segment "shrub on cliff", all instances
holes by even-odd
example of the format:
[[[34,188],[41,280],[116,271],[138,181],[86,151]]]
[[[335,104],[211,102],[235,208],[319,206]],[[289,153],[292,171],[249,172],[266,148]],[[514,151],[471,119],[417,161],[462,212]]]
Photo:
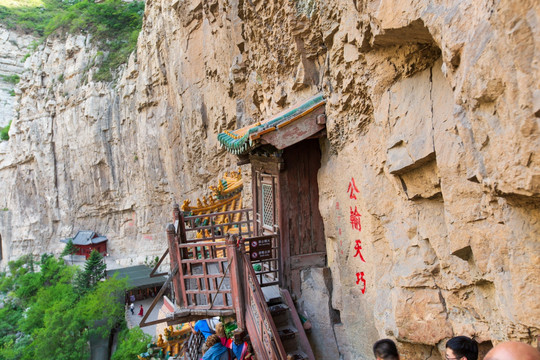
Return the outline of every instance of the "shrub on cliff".
[[[0,21],[7,29],[16,29],[39,36],[43,36],[46,25],[64,5],[61,0],[0,0]]]
[[[6,127],[0,127],[0,140],[6,141],[9,140],[9,132],[11,124],[11,120]]]
[[[0,75],[2,76],[0,78],[4,81],[14,85],[18,83],[20,80],[20,79],[19,75],[14,74],[12,75]]]

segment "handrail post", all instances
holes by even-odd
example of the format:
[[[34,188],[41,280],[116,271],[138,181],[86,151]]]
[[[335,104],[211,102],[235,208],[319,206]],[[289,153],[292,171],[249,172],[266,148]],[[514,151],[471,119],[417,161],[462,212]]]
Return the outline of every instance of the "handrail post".
[[[230,264],[230,272],[231,290],[233,305],[236,315],[237,324],[239,328],[245,329],[245,307],[243,286],[245,282],[243,267],[243,260],[241,254],[241,252],[237,246],[237,237],[234,235],[228,237],[226,244],[227,244],[227,257]],[[243,241],[240,241],[240,246],[243,246]]]
[[[174,221],[176,221],[180,219],[180,209],[178,204],[174,204],[173,207],[173,217]]]

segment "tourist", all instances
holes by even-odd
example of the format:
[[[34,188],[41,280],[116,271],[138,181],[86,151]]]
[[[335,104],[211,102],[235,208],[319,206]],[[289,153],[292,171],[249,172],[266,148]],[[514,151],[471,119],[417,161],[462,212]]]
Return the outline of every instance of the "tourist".
[[[478,345],[476,341],[466,336],[457,336],[447,341],[446,345],[446,349],[445,358],[448,360],[478,360]]]
[[[196,322],[194,328],[190,322],[189,325],[191,329],[194,334],[198,333],[200,331],[204,337],[206,342],[209,336],[214,334],[214,332],[209,326],[207,320],[200,320]]]
[[[205,344],[207,349],[203,356],[202,360],[231,360],[231,354],[229,349],[222,345],[219,336],[214,334],[209,336]]]
[[[484,360],[540,360],[540,352],[533,347],[527,344],[519,342],[515,342],[504,342],[496,346],[487,353]]]
[[[140,305],[140,309],[138,315],[142,317],[144,313],[143,306],[144,305]]]
[[[374,343],[373,348],[373,352],[377,360],[399,360],[399,356],[397,348],[393,340],[387,339],[381,339]]]
[[[132,315],[134,315],[134,305],[132,302],[129,307]]]
[[[251,359],[252,355],[250,352],[249,345],[248,343],[244,341],[244,337],[245,333],[242,329],[236,329],[233,333],[233,339],[228,339],[227,342],[226,347],[232,350],[233,357],[238,360],[242,360]]]
[[[218,322],[215,327],[215,331],[219,338],[220,338],[221,344],[225,346],[227,342],[227,339],[223,323],[219,322]]]
[[[193,333],[196,334],[200,331],[203,336],[204,336],[205,342],[203,343],[202,350],[203,354],[207,349],[206,345],[206,341],[209,337],[210,336],[214,334],[214,331],[210,328],[207,320],[200,320],[195,323],[195,326],[192,326],[191,322],[189,323],[188,323]]]

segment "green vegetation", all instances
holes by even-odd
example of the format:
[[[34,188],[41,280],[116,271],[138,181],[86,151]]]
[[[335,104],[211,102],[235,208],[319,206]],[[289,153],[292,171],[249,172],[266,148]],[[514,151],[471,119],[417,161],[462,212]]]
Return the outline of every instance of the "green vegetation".
[[[102,61],[94,79],[100,81],[112,81],[112,72],[127,61],[129,55],[135,49],[138,35],[142,25],[142,17],[144,10],[144,1],[125,2],[121,0],[107,0],[97,3],[92,0],[0,0],[0,22],[4,24],[9,28],[16,28],[42,37],[46,37],[54,33],[70,33],[74,34],[83,33],[92,35],[92,40],[98,43],[101,50],[105,56],[101,56]]]
[[[5,141],[9,140],[9,132],[11,124],[11,120],[5,127],[0,127],[0,140]]]
[[[152,269],[156,266],[159,261],[159,257],[157,255],[156,257],[152,259],[153,258],[148,259],[148,257],[145,257],[144,264],[145,265]]]
[[[0,22],[4,24],[8,29],[17,29],[22,30],[28,33],[32,33],[37,36],[43,36],[45,28],[48,23],[55,15],[64,6],[62,1],[48,0],[0,0]]]
[[[0,360],[17,359],[27,360],[34,359],[55,359],[80,360],[89,358],[88,339],[94,335],[109,334],[112,329],[118,326],[125,328],[123,297],[127,284],[126,280],[111,279],[97,282],[87,289],[83,296],[77,295],[73,282],[79,269],[65,265],[62,260],[58,260],[51,255],[44,254],[36,265],[30,255],[9,263],[9,273],[0,273],[0,292],[5,306],[0,309]],[[94,279],[100,276],[96,273]]]
[[[20,79],[19,75],[14,74],[12,75],[2,75],[0,76],[3,81],[13,84],[17,84],[20,80]]]
[[[147,344],[151,343],[152,339],[150,335],[146,334],[138,327],[135,327],[129,330],[125,329],[119,334],[118,341],[118,346],[111,359],[114,360],[137,359],[137,355],[147,351]]]
[[[77,248],[75,247],[73,243],[73,239],[70,238],[67,243],[59,257],[63,257],[67,255],[71,255],[76,253],[77,252]]]
[[[85,264],[85,267],[83,271],[79,272],[75,278],[75,283],[74,285],[76,293],[80,296],[82,296],[92,289],[97,285],[99,281],[105,278],[106,274],[106,265],[103,256],[98,252],[94,249],[91,253],[88,259]]]

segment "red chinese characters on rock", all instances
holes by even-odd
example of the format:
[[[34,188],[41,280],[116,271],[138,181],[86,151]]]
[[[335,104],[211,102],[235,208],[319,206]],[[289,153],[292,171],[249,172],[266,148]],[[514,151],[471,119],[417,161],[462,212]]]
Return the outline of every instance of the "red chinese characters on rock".
[[[358,211],[356,204],[354,209],[350,205],[350,223],[353,230],[361,231],[361,215]],[[357,195],[359,191],[355,183],[354,177],[351,177],[351,181],[349,183],[347,191],[350,200],[351,199],[357,200]],[[360,285],[362,286],[361,290],[362,294],[365,294],[366,288],[366,281],[364,277],[365,276],[364,272],[356,272],[356,285]],[[361,240],[357,239],[359,240],[355,240],[355,245],[354,249],[356,252],[353,257],[359,257],[362,262],[366,262],[361,252],[362,248],[361,244]],[[339,203],[336,203],[336,209],[339,209]],[[341,235],[341,229],[339,229],[339,235]],[[341,219],[338,217],[338,221]],[[343,253],[342,249],[341,251],[342,255]]]
[[[354,249],[356,250],[356,254],[353,256],[355,257],[359,256],[362,261],[365,262],[365,261],[361,253],[362,248],[361,245],[361,240],[355,240],[356,244]]]
[[[366,289],[366,281],[364,278],[364,272],[357,272],[356,275],[357,281],[356,279],[356,284],[359,285],[361,281],[363,283],[363,287],[361,290],[362,294],[364,294]]]
[[[351,178],[351,180],[349,183],[348,189],[347,192],[349,192],[349,198],[357,200],[356,194],[354,193],[359,193],[359,191],[356,186],[354,178]]]
[[[354,209],[354,211],[351,206],[350,209],[350,221],[352,228],[357,230],[360,231],[361,231],[361,216],[358,211],[356,205]]]

